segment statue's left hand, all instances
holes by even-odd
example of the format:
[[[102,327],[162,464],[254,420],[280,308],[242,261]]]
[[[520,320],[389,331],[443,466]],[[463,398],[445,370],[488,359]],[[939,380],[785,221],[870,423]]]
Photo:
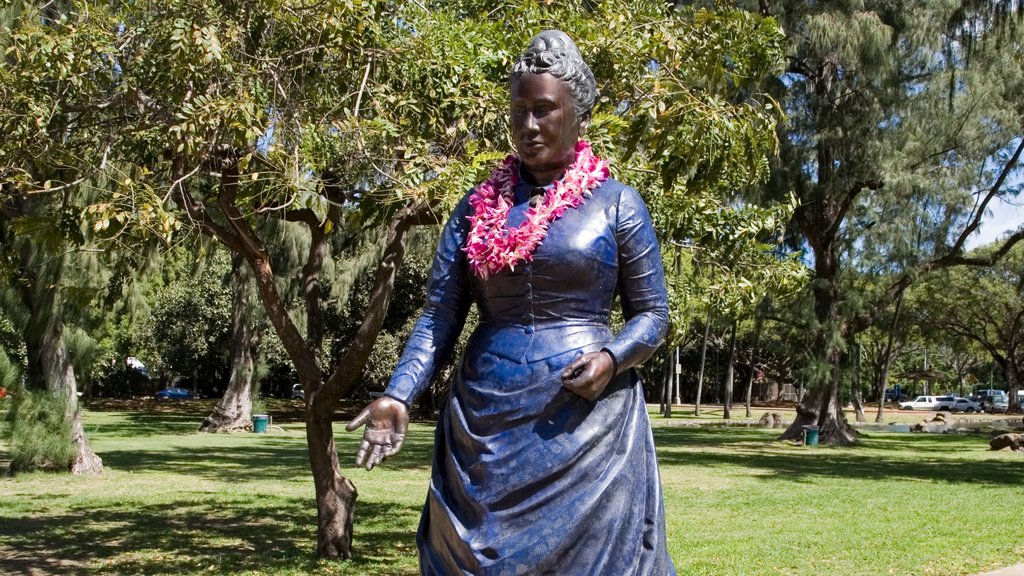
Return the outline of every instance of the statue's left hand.
[[[382,396],[367,406],[345,427],[348,432],[354,431],[365,424],[364,434],[356,456],[356,464],[369,470],[400,451],[406,434],[409,422],[408,408],[402,402],[387,396]]]
[[[584,354],[578,357],[562,371],[561,375],[563,386],[567,389],[589,400],[593,401],[597,399],[614,376],[614,363],[609,353],[602,351],[597,351]]]

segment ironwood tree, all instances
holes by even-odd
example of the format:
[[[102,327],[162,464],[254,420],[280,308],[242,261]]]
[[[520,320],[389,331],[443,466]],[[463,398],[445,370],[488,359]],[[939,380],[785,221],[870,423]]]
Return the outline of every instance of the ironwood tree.
[[[840,399],[840,367],[852,336],[878,321],[885,309],[917,278],[939,267],[992,263],[967,257],[964,246],[993,200],[1016,192],[1005,181],[1019,166],[1022,127],[1021,70],[1009,61],[1021,39],[1016,14],[1003,15],[999,23],[985,3],[931,3],[915,5],[854,1],[829,2],[759,2],[757,9],[778,16],[789,41],[786,73],[778,78],[775,91],[789,118],[780,128],[780,155],[766,190],[770,194],[795,193],[799,203],[792,220],[794,246],[806,246],[812,269],[810,314],[796,315],[808,334],[808,358],[804,371],[810,387],[794,421],[781,438],[798,439],[804,425],[819,425],[822,443],[845,444],[855,441],[855,432],[845,420]],[[884,262],[884,288],[872,299],[857,297],[847,283],[857,265],[870,260]],[[1005,240],[1006,249],[1021,239],[1024,231],[1018,231]]]

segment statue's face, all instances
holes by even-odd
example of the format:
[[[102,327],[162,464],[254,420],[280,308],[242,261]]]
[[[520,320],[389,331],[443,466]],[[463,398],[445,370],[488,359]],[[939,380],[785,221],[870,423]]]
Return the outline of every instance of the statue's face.
[[[571,165],[575,157],[575,145],[585,130],[588,120],[577,117],[569,90],[563,81],[549,74],[525,74],[512,83],[510,93],[510,111],[512,138],[525,170],[536,184],[545,185],[557,178]]]

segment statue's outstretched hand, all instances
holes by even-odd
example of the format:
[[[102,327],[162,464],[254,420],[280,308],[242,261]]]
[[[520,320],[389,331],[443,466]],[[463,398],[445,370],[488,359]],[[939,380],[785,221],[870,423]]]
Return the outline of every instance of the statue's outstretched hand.
[[[589,400],[593,401],[597,399],[614,376],[614,362],[608,352],[598,351],[584,354],[578,357],[563,370],[561,374],[563,387]]]
[[[345,427],[348,432],[354,431],[365,424],[364,434],[356,455],[356,465],[363,466],[369,470],[400,451],[403,444],[409,421],[408,411],[404,403],[387,396],[383,396],[368,405]]]

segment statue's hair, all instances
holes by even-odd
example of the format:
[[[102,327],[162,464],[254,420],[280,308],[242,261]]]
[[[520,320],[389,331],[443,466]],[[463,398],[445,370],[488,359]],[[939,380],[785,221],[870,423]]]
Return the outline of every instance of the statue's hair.
[[[509,83],[513,84],[525,73],[539,74],[546,73],[557,77],[565,83],[572,99],[577,117],[582,118],[592,110],[596,96],[596,82],[592,71],[584,61],[576,45],[567,34],[559,30],[545,30],[533,37],[527,49],[516,60],[511,69]]]

